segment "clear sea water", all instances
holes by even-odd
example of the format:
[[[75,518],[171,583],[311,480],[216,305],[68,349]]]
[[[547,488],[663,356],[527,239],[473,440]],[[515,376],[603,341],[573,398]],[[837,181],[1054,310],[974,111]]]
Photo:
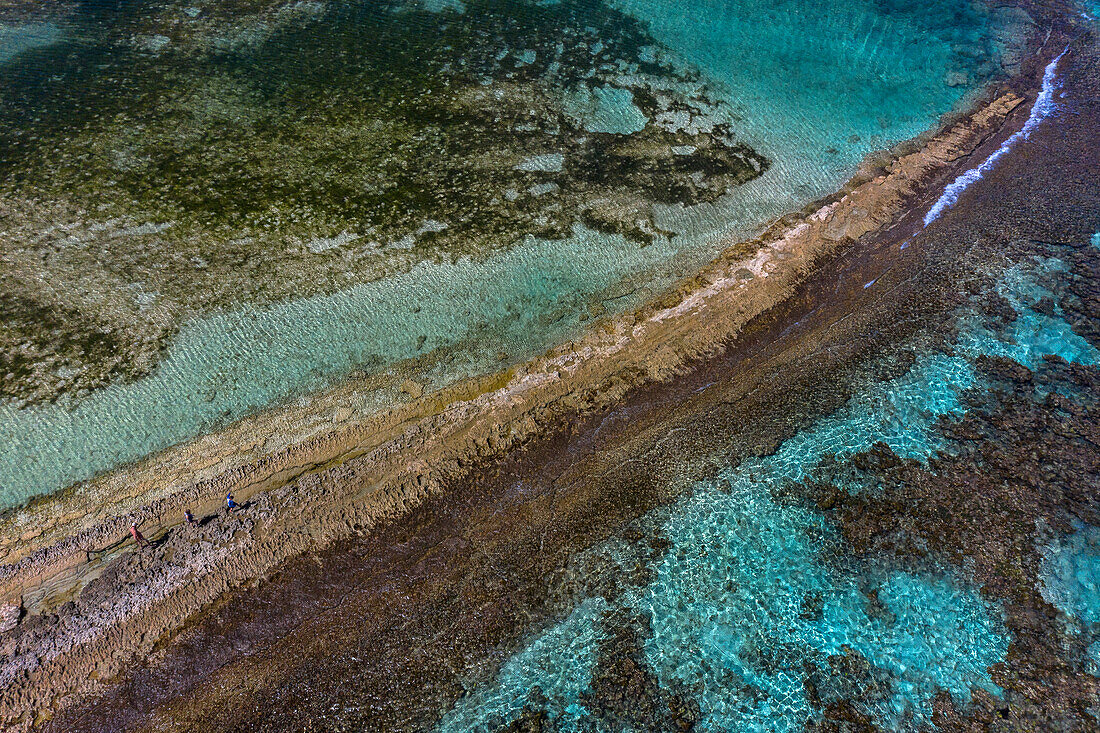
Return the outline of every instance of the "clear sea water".
[[[31,49],[48,46],[62,39],[62,31],[57,25],[47,22],[34,22],[6,25],[0,24],[0,65],[15,58],[20,54]]]
[[[887,731],[929,724],[932,698],[943,689],[963,708],[976,688],[1000,696],[988,668],[1003,660],[1011,640],[1001,608],[949,571],[891,568],[880,560],[855,559],[844,553],[835,529],[817,511],[775,499],[831,456],[846,457],[883,442],[899,455],[922,461],[946,447],[937,437],[936,420],[962,415],[961,392],[983,387],[972,363],[980,355],[1007,356],[1032,366],[1049,353],[1080,364],[1100,365],[1100,352],[1071,331],[1059,314],[1043,315],[1034,308],[1051,292],[1040,283],[1058,275],[1064,264],[1046,259],[1006,271],[997,288],[1019,315],[1006,330],[996,328],[968,305],[956,314],[960,333],[950,352],[920,352],[907,374],[883,383],[870,383],[838,410],[785,441],[773,455],[744,461],[695,486],[693,493],[647,518],[647,526],[670,541],[648,584],[615,598],[582,598],[567,618],[537,634],[505,661],[493,680],[474,686],[442,719],[441,732],[494,730],[519,716],[535,687],[552,722],[567,731],[610,730],[586,708],[600,638],[609,632],[601,619],[645,618],[652,631],[643,648],[648,666],[663,687],[686,691],[700,709],[699,731],[801,731],[822,712],[807,695],[804,662],[827,668],[826,659],[856,652],[876,670],[876,694],[855,696],[859,712]],[[1045,552],[1045,596],[1079,624],[1095,656],[1100,647],[1100,531],[1083,525],[1071,536],[1055,539]]]
[[[859,0],[855,2],[752,2],[745,0],[620,0],[616,5],[647,23],[661,45],[653,54],[702,71],[701,81],[716,89],[735,131],[774,161],[768,172],[717,203],[690,208],[664,207],[659,224],[677,234],[647,248],[579,228],[571,239],[550,242],[530,239],[483,262],[424,263],[412,271],[333,295],[214,315],[185,325],[152,375],[129,384],[116,384],[82,399],[24,408],[0,403],[0,438],[6,449],[0,467],[0,507],[10,506],[183,441],[254,411],[329,384],[360,366],[378,370],[415,355],[417,339],[423,335],[427,348],[454,347],[453,359],[427,378],[436,385],[497,366],[496,352],[505,351],[511,360],[534,354],[582,329],[581,312],[593,298],[604,298],[608,311],[625,310],[713,256],[725,241],[753,233],[768,221],[830,191],[850,175],[866,153],[929,128],[988,72],[993,54],[988,42],[990,18],[964,3],[937,0],[916,5]],[[615,91],[599,89],[567,101],[572,113],[592,130],[627,132],[641,125],[640,112]],[[5,26],[0,41],[6,59],[55,38],[52,28]]]
[[[1043,549],[1044,560],[1042,569],[1043,597],[1065,614],[1071,626],[1070,632],[1083,638],[1087,653],[1094,665],[1092,674],[1100,674],[1100,528],[1077,522],[1071,535],[1054,537]]]

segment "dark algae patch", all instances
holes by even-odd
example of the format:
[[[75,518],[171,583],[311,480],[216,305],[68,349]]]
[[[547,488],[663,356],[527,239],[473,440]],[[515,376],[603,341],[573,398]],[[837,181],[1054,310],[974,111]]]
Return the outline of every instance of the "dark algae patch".
[[[150,366],[150,360],[126,360],[125,352],[131,344],[124,335],[120,335],[111,323],[89,319],[87,314],[63,304],[33,299],[13,288],[14,292],[0,292],[0,310],[5,315],[0,324],[0,341],[19,345],[18,349],[7,350],[0,354],[0,381],[6,395],[16,395],[46,364],[64,379],[66,374],[76,375],[87,362],[99,365],[100,382],[88,381],[86,387],[105,386],[109,374],[119,370],[134,376],[141,374],[144,367]],[[155,341],[150,347],[156,349]]]
[[[707,88],[692,74],[667,65],[641,23],[598,2],[498,3],[485,0],[436,13],[396,2],[82,3],[53,11],[65,34],[58,43],[24,52],[6,64],[0,98],[0,256],[4,264],[0,372],[3,396],[34,402],[147,372],[180,320],[219,309],[326,293],[412,267],[416,262],[484,255],[528,236],[562,238],[578,223],[646,245],[661,231],[652,218],[654,203],[693,205],[714,200],[767,169],[769,161],[735,138],[736,130],[719,118]],[[592,125],[568,108],[568,98],[612,90],[642,127],[620,131]],[[686,129],[655,120],[670,109],[692,122]],[[35,331],[27,309],[50,312],[49,327]],[[95,344],[106,331],[115,357],[100,359]]]

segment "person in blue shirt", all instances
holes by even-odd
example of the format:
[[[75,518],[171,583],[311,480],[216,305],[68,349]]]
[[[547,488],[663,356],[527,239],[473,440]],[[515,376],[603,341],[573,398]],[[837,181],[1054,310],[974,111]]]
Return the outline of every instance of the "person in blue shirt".
[[[227,493],[226,499],[227,511],[231,512],[239,508],[239,506],[234,500],[232,493]]]

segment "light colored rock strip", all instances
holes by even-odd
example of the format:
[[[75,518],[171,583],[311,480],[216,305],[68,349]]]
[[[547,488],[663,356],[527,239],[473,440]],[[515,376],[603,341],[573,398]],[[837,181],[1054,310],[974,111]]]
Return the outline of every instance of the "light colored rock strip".
[[[8,597],[6,579],[12,577],[10,568],[29,555],[53,547],[51,552],[35,556],[35,572],[41,575],[84,561],[83,548],[100,548],[115,541],[134,517],[162,516],[210,497],[209,491],[224,484],[237,490],[298,465],[318,464],[337,459],[338,455],[319,455],[311,448],[315,441],[355,443],[385,439],[401,424],[439,411],[444,405],[497,386],[503,374],[494,379],[471,381],[395,409],[349,421],[334,430],[331,416],[354,405],[356,385],[349,385],[311,398],[306,406],[295,405],[248,418],[227,429],[168,450],[128,468],[114,472],[0,517],[0,599]],[[901,197],[911,195],[918,180],[942,164],[952,162],[972,148],[965,135],[949,132],[932,140],[923,150],[898,159],[891,172],[851,191],[841,201],[822,208],[796,226],[767,233],[758,242],[738,244],[680,293],[675,305],[648,316],[652,321],[685,314],[727,287],[752,293],[762,288],[756,283],[750,288],[744,273],[764,279],[809,240],[822,237],[827,243],[856,238],[891,219]],[[1008,95],[979,110],[972,118],[973,130],[986,129],[1022,100]],[[520,371],[532,374],[543,368],[537,359]],[[626,316],[621,322],[635,321],[640,314]],[[731,253],[753,251],[747,259]],[[177,498],[165,506],[166,497]]]
[[[486,460],[515,448],[571,415],[608,406],[640,383],[671,378],[693,361],[719,352],[754,318],[787,298],[821,258],[896,219],[949,175],[953,162],[972,151],[1001,125],[1022,98],[1006,94],[940,133],[916,152],[900,157],[878,175],[856,180],[843,194],[794,224],[778,225],[753,242],[735,245],[700,275],[646,310],[601,324],[585,336],[519,368],[430,394],[393,410],[333,427],[331,410],[348,402],[352,386],[315,398],[310,405],[263,415],[82,487],[59,499],[42,501],[3,519],[3,536],[20,538],[3,546],[7,563],[0,568],[0,599],[19,598],[47,578],[72,572],[85,562],[82,545],[113,542],[124,533],[132,515],[173,517],[187,505],[214,504],[229,489],[254,505],[242,515],[217,517],[203,528],[172,527],[156,549],[121,553],[55,616],[30,615],[0,638],[0,727],[27,730],[35,716],[93,691],[230,588],[261,578],[284,561],[404,513]],[[187,483],[191,464],[206,466],[197,483]],[[258,442],[253,435],[282,437]],[[102,502],[111,508],[84,511]]]

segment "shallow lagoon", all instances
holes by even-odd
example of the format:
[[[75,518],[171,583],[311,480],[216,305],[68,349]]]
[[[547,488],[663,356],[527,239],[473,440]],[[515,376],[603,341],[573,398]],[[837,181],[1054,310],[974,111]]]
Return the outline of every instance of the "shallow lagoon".
[[[20,54],[32,49],[51,45],[61,40],[63,33],[62,29],[52,23],[46,22],[0,24],[0,65],[15,58]]]
[[[9,401],[0,406],[0,429],[9,457],[0,467],[0,506],[9,506],[167,447],[262,408],[329,384],[357,368],[375,371],[438,347],[457,347],[452,363],[428,378],[436,385],[501,364],[536,353],[582,328],[581,313],[595,300],[606,313],[627,309],[710,258],[725,242],[756,232],[765,222],[828,192],[849,176],[866,153],[928,128],[989,72],[995,51],[986,38],[989,18],[949,3],[932,3],[918,11],[879,7],[872,3],[764,4],[741,2],[712,5],[623,2],[620,6],[647,24],[659,44],[651,53],[682,68],[697,67],[722,102],[715,112],[774,162],[767,172],[718,202],[695,207],[657,206],[659,226],[677,234],[647,246],[583,229],[567,240],[531,240],[483,260],[425,261],[405,273],[330,295],[222,313],[185,324],[152,374],[127,384],[116,383],[82,398],[22,408]],[[595,129],[634,130],[640,121],[619,93],[599,89],[572,101],[578,117]],[[502,343],[488,355],[485,343]]]

